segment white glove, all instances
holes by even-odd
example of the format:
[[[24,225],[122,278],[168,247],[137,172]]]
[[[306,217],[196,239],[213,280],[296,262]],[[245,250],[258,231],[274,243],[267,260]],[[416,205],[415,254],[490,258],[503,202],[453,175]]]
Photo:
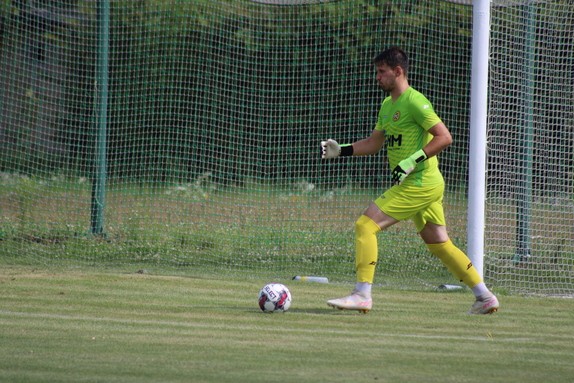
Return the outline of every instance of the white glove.
[[[340,146],[336,141],[332,139],[328,139],[327,141],[322,141],[321,144],[322,154],[321,158],[324,159],[333,158],[338,157],[341,153],[341,148]]]

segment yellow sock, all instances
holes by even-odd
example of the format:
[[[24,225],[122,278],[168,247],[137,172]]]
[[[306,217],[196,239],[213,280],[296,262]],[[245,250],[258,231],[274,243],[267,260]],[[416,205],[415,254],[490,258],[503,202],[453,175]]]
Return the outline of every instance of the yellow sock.
[[[427,244],[427,246],[431,252],[433,254],[441,260],[445,265],[455,276],[457,278],[471,288],[483,281],[467,256],[449,240],[447,242],[436,244]]]
[[[356,258],[357,282],[364,282],[373,283],[376,264],[378,257],[378,247],[376,234],[381,231],[380,227],[371,219],[363,214],[355,223],[356,243]]]

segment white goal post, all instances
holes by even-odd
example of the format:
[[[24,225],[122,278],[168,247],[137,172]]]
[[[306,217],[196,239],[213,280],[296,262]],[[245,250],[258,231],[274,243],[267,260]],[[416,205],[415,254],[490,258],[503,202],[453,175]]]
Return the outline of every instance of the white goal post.
[[[467,241],[468,245],[468,255],[480,276],[484,275],[483,271],[485,223],[486,175],[487,122],[488,106],[488,75],[490,31],[490,12],[491,0],[475,0],[473,7],[473,22],[471,72],[470,123],[469,156],[468,223]]]

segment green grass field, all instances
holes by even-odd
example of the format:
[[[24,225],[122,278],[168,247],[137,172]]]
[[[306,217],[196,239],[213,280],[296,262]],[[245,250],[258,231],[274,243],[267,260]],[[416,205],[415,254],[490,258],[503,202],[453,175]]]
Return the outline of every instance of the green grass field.
[[[366,315],[327,308],[325,300],[348,293],[352,285],[281,281],[290,287],[294,298],[291,308],[286,314],[263,314],[256,305],[257,292],[268,280],[241,278],[213,278],[193,276],[167,276],[87,269],[64,269],[3,266],[0,272],[0,382],[376,382],[571,382],[574,375],[574,332],[574,305],[572,299],[500,295],[501,310],[494,315],[474,316],[465,314],[474,299],[469,291],[453,292],[374,289],[374,309]]]

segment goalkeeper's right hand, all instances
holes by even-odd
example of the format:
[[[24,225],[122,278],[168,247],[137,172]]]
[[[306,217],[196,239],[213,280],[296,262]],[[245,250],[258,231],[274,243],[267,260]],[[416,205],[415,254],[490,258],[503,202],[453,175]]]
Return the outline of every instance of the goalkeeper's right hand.
[[[327,141],[322,141],[321,144],[322,153],[321,157],[322,159],[326,159],[338,157],[341,153],[341,149],[340,145],[336,141],[332,139],[328,139]]]

